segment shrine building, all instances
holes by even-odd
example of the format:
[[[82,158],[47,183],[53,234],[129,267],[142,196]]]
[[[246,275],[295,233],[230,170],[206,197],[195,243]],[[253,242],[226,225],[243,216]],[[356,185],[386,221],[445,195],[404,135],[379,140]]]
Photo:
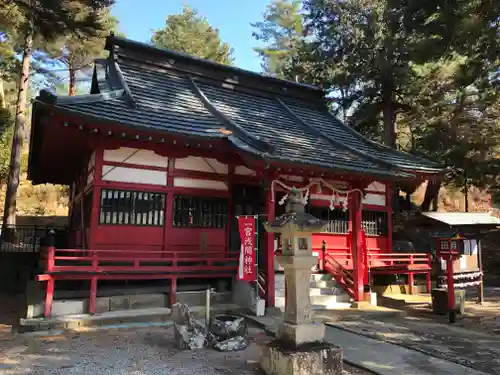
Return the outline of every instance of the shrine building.
[[[324,91],[311,86],[274,78],[110,35],[105,44],[110,56],[96,61],[89,94],[69,97],[42,91],[34,102],[28,173],[28,178],[35,184],[53,183],[70,186],[69,233],[66,249],[56,248],[46,255],[46,269],[37,279],[47,283],[45,315],[49,315],[56,280],[90,281],[90,313],[95,312],[95,297],[100,284],[112,280],[162,280],[169,285],[170,302],[174,303],[178,284],[203,279],[231,281],[236,275],[240,246],[235,215],[258,215],[260,221],[270,220],[283,212],[283,196],[293,187],[302,189],[307,199],[306,211],[328,222],[328,231],[312,236],[320,271],[332,274],[356,302],[364,299],[363,288],[376,273],[431,274],[427,254],[406,254],[403,259],[395,260],[392,253],[391,189],[397,184],[414,186],[440,175],[442,168],[424,158],[388,148],[367,139],[329,113]],[[274,305],[275,252],[280,243],[272,234],[260,229],[258,259],[259,267],[258,288],[268,307]]]

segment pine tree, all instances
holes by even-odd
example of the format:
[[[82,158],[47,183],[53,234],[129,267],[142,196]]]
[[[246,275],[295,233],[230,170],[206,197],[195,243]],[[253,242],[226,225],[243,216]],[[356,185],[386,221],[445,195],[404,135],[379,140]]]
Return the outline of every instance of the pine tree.
[[[46,41],[51,41],[62,35],[73,32],[80,36],[93,35],[102,28],[101,11],[114,4],[112,0],[21,0],[0,0],[0,9],[8,14],[12,12],[19,14],[20,21],[18,30],[23,39],[21,57],[21,68],[18,81],[18,90],[15,108],[15,116],[12,141],[12,146],[2,228],[2,237],[7,240],[13,232],[9,229],[16,223],[16,198],[19,185],[22,146],[26,133],[26,121],[28,86],[30,71],[30,62],[32,54],[33,42],[34,38]],[[74,11],[75,3],[90,7],[89,13],[84,17],[78,17]]]
[[[310,36],[302,41],[292,55],[295,70],[302,69],[302,81],[318,85],[328,90],[334,112],[343,115],[345,121],[366,135],[389,146],[427,154],[450,166],[444,182],[460,186],[465,178],[474,185],[492,188],[498,175],[498,96],[499,26],[500,2],[478,2],[473,0],[455,1],[438,0],[434,1],[417,0],[409,2],[390,0],[305,0],[303,8],[306,32]],[[429,184],[428,194],[422,208],[427,209],[439,190],[438,184]]]
[[[92,71],[92,63],[95,58],[102,57],[105,53],[104,46],[106,37],[112,32],[116,31],[118,22],[116,18],[112,17],[108,9],[101,14],[102,25],[100,30],[96,30],[95,35],[79,36],[72,32],[69,32],[59,38],[45,49],[45,53],[41,58],[44,65],[55,68],[59,62],[66,67],[68,71],[68,95],[72,96],[76,95],[77,87],[77,75],[81,74],[89,76]],[[75,9],[79,17],[85,17],[91,9],[87,7]]]
[[[294,73],[293,69],[294,55],[297,51],[299,45],[304,37],[304,31],[303,18],[300,12],[300,7],[301,1],[297,0],[273,0],[267,7],[266,11],[263,15],[264,20],[259,22],[253,23],[252,26],[255,30],[252,34],[258,41],[265,43],[264,47],[253,48],[263,60],[262,67],[267,74],[281,78],[294,79],[298,79],[298,77],[290,77]]]
[[[154,31],[151,41],[156,47],[169,49],[228,65],[232,64],[233,60],[232,55],[232,50],[229,45],[220,39],[219,30],[212,27],[204,17],[200,16],[198,12],[186,5],[181,14],[170,15],[166,18],[165,27],[162,29]]]

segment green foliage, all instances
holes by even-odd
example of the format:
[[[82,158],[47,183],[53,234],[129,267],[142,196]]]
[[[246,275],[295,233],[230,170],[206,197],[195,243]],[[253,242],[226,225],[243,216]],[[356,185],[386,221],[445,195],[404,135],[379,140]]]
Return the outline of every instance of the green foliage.
[[[77,81],[78,77],[90,77],[92,73],[92,64],[96,57],[103,57],[105,53],[104,46],[106,37],[117,29],[118,22],[116,18],[110,15],[109,9],[102,12],[100,16],[101,22],[101,29],[96,31],[94,35],[84,36],[79,36],[71,32],[61,36],[53,43],[47,44],[42,52],[36,55],[38,65],[46,68],[41,72],[57,81],[59,77],[57,74],[51,74],[51,71],[57,71],[60,67],[59,63],[67,68],[69,81],[67,94],[74,95],[77,93]],[[78,17],[86,17],[90,10],[87,7],[82,9],[76,9],[75,11],[79,12]]]
[[[304,29],[303,20],[300,10],[301,1],[297,0],[273,0],[268,6],[266,11],[263,15],[264,20],[251,25],[257,30],[252,33],[254,37],[265,44],[265,46],[254,49],[263,60],[262,67],[267,74],[281,78],[289,78],[290,73],[286,67],[293,62],[292,57],[297,50],[304,36]]]
[[[16,202],[23,159],[21,154],[24,150],[23,143],[28,133],[26,117],[28,110],[29,100],[28,95],[32,53],[33,48],[42,48],[53,42],[61,36],[73,33],[79,37],[95,37],[103,27],[102,11],[113,4],[114,0],[0,0],[0,30],[3,42],[2,49],[2,70],[0,80],[1,108],[12,105],[6,102],[4,92],[4,81],[8,76],[4,56],[8,57],[14,51],[21,56],[20,68],[17,72],[17,92],[15,104],[15,113],[11,145],[11,155],[6,189],[3,225],[15,224],[16,216]]]
[[[396,0],[304,0],[302,10],[306,37],[297,37],[296,42],[286,51],[287,63],[282,65],[280,75],[291,80],[298,76],[301,81],[323,87],[329,94],[332,111],[357,130],[372,138],[389,146],[427,155],[449,167],[445,182],[462,188],[466,179],[470,184],[489,189],[493,194],[500,184],[500,159],[499,100],[500,25],[498,21],[500,2],[468,0],[415,0],[403,2]],[[268,11],[260,24],[261,33],[255,36],[262,41],[268,36],[272,48],[285,30],[281,21],[290,14],[286,12],[278,14]],[[273,55],[261,53],[265,66]],[[280,13],[276,0],[268,8]],[[300,28],[288,28],[289,33]]]
[[[12,137],[12,125],[13,123],[11,114],[9,110],[5,108],[0,108],[0,124],[1,128],[0,137],[0,184],[2,185],[6,182],[9,170],[10,154],[11,145]]]
[[[25,32],[29,27],[33,27],[35,34],[46,40],[52,40],[69,31],[81,36],[95,35],[97,30],[101,29],[101,22],[100,10],[108,8],[114,4],[114,0],[0,0],[0,8],[5,15],[4,19],[9,19],[11,14],[17,14],[17,19],[20,20],[18,30]],[[78,17],[78,9],[88,8],[90,10],[85,17]],[[20,35],[24,36],[22,32]]]
[[[154,31],[151,42],[156,46],[160,48],[165,48],[221,63],[231,65],[233,61],[232,54],[233,51],[228,44],[221,41],[218,29],[212,27],[205,18],[199,15],[197,11],[187,6],[185,6],[181,14],[168,15],[164,28],[159,30]]]

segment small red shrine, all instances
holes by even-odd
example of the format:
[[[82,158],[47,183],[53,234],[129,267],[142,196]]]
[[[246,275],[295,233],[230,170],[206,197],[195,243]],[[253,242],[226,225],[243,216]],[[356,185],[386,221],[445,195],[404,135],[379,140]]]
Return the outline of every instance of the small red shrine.
[[[417,184],[440,173],[440,168],[425,159],[382,146],[363,137],[329,113],[323,91],[317,88],[272,78],[110,35],[105,44],[110,56],[96,61],[89,95],[62,97],[43,91],[34,101],[28,175],[35,184],[50,183],[70,185],[69,239],[67,249],[48,247],[45,272],[37,278],[47,283],[45,315],[50,316],[55,280],[90,280],[90,312],[94,313],[97,288],[102,280],[170,280],[170,301],[174,302],[178,279],[235,278],[239,252],[238,231],[234,219],[235,215],[259,215],[264,222],[283,212],[282,197],[292,187],[301,188],[308,200],[307,212],[328,221],[328,231],[314,235],[313,244],[322,271],[331,273],[356,301],[363,299],[363,289],[371,275],[379,273],[430,273],[428,254],[392,254],[391,187],[395,184]],[[268,307],[274,305],[274,261],[275,241],[273,234],[261,232],[258,257],[259,268],[258,288]]]

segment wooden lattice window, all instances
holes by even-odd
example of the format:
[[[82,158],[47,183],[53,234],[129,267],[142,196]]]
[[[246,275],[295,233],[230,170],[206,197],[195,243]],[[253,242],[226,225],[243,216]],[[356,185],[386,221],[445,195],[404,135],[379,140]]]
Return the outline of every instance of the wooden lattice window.
[[[186,228],[224,228],[227,222],[228,206],[227,199],[222,198],[202,197],[196,196],[176,195],[174,199],[173,214],[173,227]]]
[[[381,211],[363,211],[362,216],[362,226],[365,232],[365,234],[369,235],[388,236],[388,225],[387,212]]]
[[[349,229],[349,212],[340,209],[330,210],[329,207],[320,207],[310,206],[309,209],[309,213],[316,217],[328,222],[325,232],[330,233],[334,233],[341,234],[348,233]]]
[[[133,191],[112,189],[101,189],[101,202],[99,224],[122,225],[157,226],[164,226],[165,198],[164,193]]]

